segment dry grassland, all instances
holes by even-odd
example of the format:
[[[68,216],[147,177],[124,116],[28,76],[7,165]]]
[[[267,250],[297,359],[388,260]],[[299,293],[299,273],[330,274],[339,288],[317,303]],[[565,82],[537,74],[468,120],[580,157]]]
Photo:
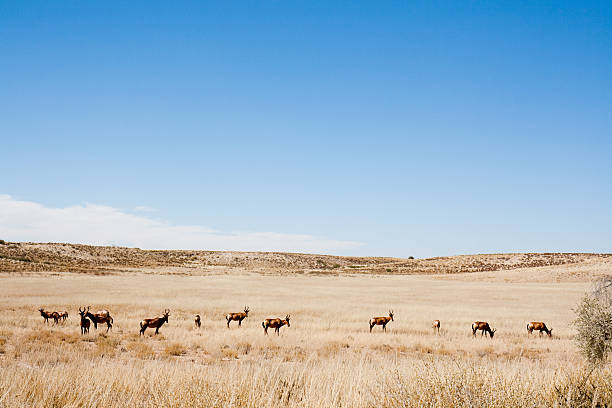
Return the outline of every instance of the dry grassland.
[[[589,371],[572,342],[571,311],[587,287],[587,282],[523,282],[518,279],[440,279],[436,276],[267,276],[258,274],[195,276],[136,274],[97,276],[69,273],[51,276],[0,275],[0,406],[193,407],[253,407],[302,406],[310,407],[525,406],[610,406],[612,402],[612,369]],[[116,324],[108,335],[102,327],[80,337],[78,307],[109,308]],[[170,320],[155,337],[150,328],[143,338],[138,335],[138,323],[142,318],[156,316],[166,308],[171,310]],[[261,321],[267,317],[282,317],[291,313],[291,327],[281,327],[280,336],[264,335]],[[70,311],[66,324],[45,326],[37,308]],[[470,323],[475,320],[485,320],[498,330],[493,339],[471,336]],[[553,330],[553,338],[526,335],[526,322],[543,319]],[[385,315],[391,307],[396,313],[385,335],[378,325],[370,335],[368,328],[369,317]],[[223,315],[242,310],[246,304],[252,311],[239,329],[234,321],[228,330]],[[435,335],[430,328],[432,319],[442,320],[441,336]],[[202,329],[196,329],[192,319],[197,312],[202,316]]]

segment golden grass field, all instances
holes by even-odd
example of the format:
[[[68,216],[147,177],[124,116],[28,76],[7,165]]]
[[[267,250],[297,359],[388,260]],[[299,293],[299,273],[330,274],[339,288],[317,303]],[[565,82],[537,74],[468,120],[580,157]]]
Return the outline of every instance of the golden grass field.
[[[589,370],[573,343],[572,310],[588,287],[589,270],[595,275],[610,273],[610,263],[587,264],[450,275],[351,275],[315,276],[250,273],[191,275],[170,269],[168,274],[134,272],[103,275],[80,273],[0,273],[0,407],[90,407],[210,407],[290,407],[549,406],[612,406],[612,368]],[[114,329],[106,335],[104,325],[81,337],[77,308],[89,305],[95,310],[107,308],[114,319]],[[159,315],[167,307],[171,318],[156,337],[150,328],[142,338],[138,335],[140,319]],[[291,327],[281,327],[280,336],[263,334],[262,319],[283,316],[291,314]],[[553,339],[527,334],[526,323],[540,319],[553,328]],[[471,335],[470,324],[475,320],[486,320],[497,330],[493,339]],[[45,325],[38,309],[70,311],[66,323]],[[369,334],[368,320],[374,316],[385,316],[390,308],[396,315],[383,334],[379,325]],[[242,311],[246,304],[252,310],[240,329],[234,321],[227,330],[224,314]],[[441,336],[432,333],[431,320],[442,320]],[[193,319],[196,313],[202,316],[202,327],[196,330]]]

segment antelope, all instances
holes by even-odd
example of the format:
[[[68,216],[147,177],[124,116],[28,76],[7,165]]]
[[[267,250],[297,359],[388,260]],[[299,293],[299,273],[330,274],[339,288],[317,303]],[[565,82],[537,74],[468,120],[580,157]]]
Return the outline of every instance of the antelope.
[[[487,331],[492,339],[496,330],[497,329],[491,329],[488,323],[488,322],[475,321],[472,325],[472,330],[474,338],[476,335],[476,331],[480,330],[482,331],[481,336]]]
[[[85,308],[79,308],[79,313],[81,317],[80,323],[81,329],[81,334],[83,335],[87,333],[89,333],[90,324],[91,324],[90,320],[86,317],[86,312]]]
[[[64,311],[60,313],[60,319],[61,317],[62,321],[64,321],[69,317],[68,312],[69,311]]]
[[[48,324],[49,322],[50,317],[54,320],[54,324],[58,324],[58,323],[60,316],[57,312],[49,312],[45,311],[42,307],[38,310],[40,311],[41,315],[44,319],[44,322]]]
[[[393,317],[393,311],[389,309],[389,316],[387,317],[374,317],[371,319],[369,321],[370,332],[372,332],[373,327],[376,325],[382,325],[383,331],[387,332],[386,331],[386,326],[389,322],[394,320]]]
[[[540,333],[540,337],[544,331],[549,337],[552,337],[552,328],[548,329],[544,322],[530,322],[527,326],[527,330],[529,335],[531,335],[534,330],[538,330]]]
[[[434,331],[435,334],[436,329],[439,336],[440,328],[440,324],[441,326],[440,320],[434,320],[432,323],[432,327]]]
[[[140,322],[140,335],[144,335],[147,328],[155,328],[155,335],[157,335],[160,327],[166,322],[167,324],[170,311],[166,308],[162,316],[154,318],[145,319]]]
[[[195,316],[195,324],[197,328],[200,328],[201,326],[201,321],[200,316],[201,315],[197,314]]]
[[[110,315],[109,310],[101,310],[94,314],[89,311],[91,306],[87,306],[86,316],[92,321],[96,330],[98,324],[107,323],[107,333],[112,327],[113,319]]]
[[[262,323],[262,327],[264,328],[264,332],[267,336],[268,332],[268,328],[274,328],[275,332],[279,335],[280,328],[285,325],[287,325],[287,327],[290,327],[290,315],[286,315],[286,317],[283,321],[279,318],[271,318],[265,319]]]
[[[247,305],[244,310],[244,312],[236,313],[230,313],[225,316],[225,317],[227,321],[227,325],[228,329],[230,326],[230,322],[233,321],[238,321],[239,326],[241,326],[241,321],[248,317],[249,309]]]

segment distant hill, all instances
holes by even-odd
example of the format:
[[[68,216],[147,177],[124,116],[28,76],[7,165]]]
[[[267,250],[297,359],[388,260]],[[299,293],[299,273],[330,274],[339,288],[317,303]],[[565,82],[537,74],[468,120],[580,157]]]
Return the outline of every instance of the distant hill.
[[[586,263],[597,261],[612,261],[612,254],[556,253],[527,253],[467,255],[421,259],[408,259],[384,257],[351,257],[294,253],[172,250],[143,250],[136,248],[115,247],[60,243],[0,243],[0,272],[71,272],[101,274],[133,272],[181,274],[239,273],[284,274],[312,274],[325,275],[348,274],[450,274],[492,271]]]

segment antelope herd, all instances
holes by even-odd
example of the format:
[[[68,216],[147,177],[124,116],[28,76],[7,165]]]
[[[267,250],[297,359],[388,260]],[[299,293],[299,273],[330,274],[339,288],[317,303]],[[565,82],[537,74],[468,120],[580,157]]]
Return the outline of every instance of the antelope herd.
[[[79,308],[81,335],[88,334],[92,322],[96,330],[98,324],[107,323],[107,332],[112,329],[113,319],[108,310],[100,310],[94,314],[90,312],[90,306]],[[159,330],[168,320],[170,313],[170,309],[165,309],[163,313],[157,317],[144,319],[139,323],[140,327],[140,335],[144,335],[147,328],[155,328],[155,335],[159,334]],[[290,327],[290,316],[288,313],[284,319],[278,318],[267,318],[261,323],[264,330],[264,335],[268,335],[268,328],[273,328],[277,335],[280,335],[280,328],[284,326]],[[69,316],[67,311],[46,311],[40,307],[39,311],[44,320],[44,324],[49,324],[49,319],[53,319],[55,325],[66,320]],[[386,333],[386,325],[395,320],[393,310],[389,310],[389,315],[382,317],[374,317],[369,320],[369,324],[370,334],[376,325],[382,326],[382,331]],[[488,322],[482,321],[474,321],[471,326],[472,334],[475,338],[477,331],[481,331],[481,337],[488,333],[492,339],[497,329],[491,328]],[[540,336],[545,333],[552,338],[552,328],[549,329],[544,322],[531,322],[527,324],[527,331],[530,336],[534,331],[539,331]],[[225,315],[227,327],[229,329],[231,321],[237,321],[240,328],[243,320],[247,318],[250,310],[248,306],[245,306],[244,311],[237,313],[229,313]],[[433,331],[439,335],[441,324],[440,320],[433,320],[432,325]],[[195,314],[195,325],[198,330],[201,326],[201,319],[199,314]]]

